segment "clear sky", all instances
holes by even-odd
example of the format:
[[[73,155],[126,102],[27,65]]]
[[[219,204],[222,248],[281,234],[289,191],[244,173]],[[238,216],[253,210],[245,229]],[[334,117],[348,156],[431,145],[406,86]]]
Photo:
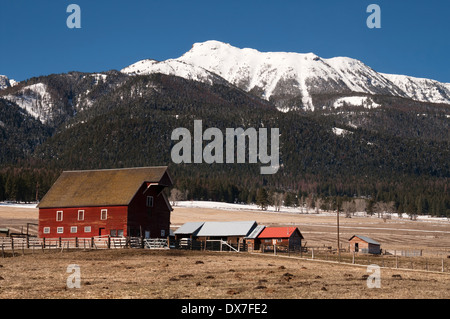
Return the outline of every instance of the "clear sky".
[[[324,58],[343,56],[359,59],[378,72],[401,74],[435,79],[442,82],[450,82],[450,0],[336,0],[332,1],[318,0],[238,0],[217,1],[213,0],[107,0],[0,0],[0,73],[19,81],[35,76],[74,71],[97,72],[123,68],[142,59],[150,58],[160,60],[178,57],[190,49],[193,43],[209,40],[219,40],[241,48],[250,47],[262,51],[284,51],[304,53],[312,52]],[[369,29],[366,24],[368,4],[379,4],[381,11],[381,29]],[[71,14],[66,12],[67,6],[73,3],[81,7],[81,29],[69,29],[66,24],[67,17]]]

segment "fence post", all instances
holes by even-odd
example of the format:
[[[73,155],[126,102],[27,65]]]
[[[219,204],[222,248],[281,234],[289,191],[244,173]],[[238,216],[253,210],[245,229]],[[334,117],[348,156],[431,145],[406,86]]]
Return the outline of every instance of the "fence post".
[[[444,258],[442,258],[442,259],[441,267],[442,265],[441,269],[443,273],[444,271]]]
[[[353,264],[355,264],[355,253],[353,250],[352,263]]]
[[[312,248],[312,259],[314,259],[314,248]]]
[[[59,238],[59,245],[60,249],[62,245],[62,240],[60,236]]]
[[[109,250],[111,247],[111,238],[112,237],[108,236],[107,247]]]
[[[14,246],[14,237],[11,237],[11,245],[13,257],[15,257]]]

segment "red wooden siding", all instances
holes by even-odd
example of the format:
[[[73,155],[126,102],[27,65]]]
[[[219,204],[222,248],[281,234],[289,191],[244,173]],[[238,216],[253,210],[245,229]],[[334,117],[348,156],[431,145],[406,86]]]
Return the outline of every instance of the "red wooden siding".
[[[81,237],[88,237],[99,236],[99,228],[105,228],[106,234],[110,234],[110,230],[123,230],[124,236],[126,236],[127,226],[127,206],[108,206],[106,207],[87,207],[65,208],[45,208],[39,209],[39,237],[54,238],[60,237],[64,238]],[[101,213],[102,209],[107,209],[107,220],[101,220]],[[84,220],[78,220],[78,210],[84,210]],[[63,216],[62,221],[57,221],[57,212],[62,210]],[[72,234],[71,230],[72,225],[77,227],[77,232]],[[91,226],[91,232],[86,233],[84,228],[87,226]],[[51,232],[44,234],[44,227],[49,227]],[[63,233],[57,233],[57,227],[63,227]]]

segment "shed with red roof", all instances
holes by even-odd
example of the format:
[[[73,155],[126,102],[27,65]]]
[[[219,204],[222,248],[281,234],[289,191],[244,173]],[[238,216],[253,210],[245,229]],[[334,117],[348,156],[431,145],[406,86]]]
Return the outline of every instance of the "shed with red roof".
[[[264,249],[272,249],[275,244],[277,247],[277,249],[281,247],[288,248],[291,250],[300,249],[301,247],[301,242],[304,238],[300,231],[297,227],[265,227],[259,234],[257,238],[264,247]]]

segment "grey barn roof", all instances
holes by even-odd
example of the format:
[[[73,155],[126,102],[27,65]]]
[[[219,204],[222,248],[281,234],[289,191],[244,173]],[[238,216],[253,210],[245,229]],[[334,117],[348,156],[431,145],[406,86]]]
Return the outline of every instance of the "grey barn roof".
[[[249,239],[254,239],[258,237],[258,236],[266,226],[264,225],[260,225],[256,226],[253,230],[246,238]]]
[[[184,235],[189,234],[196,235],[197,233],[200,229],[203,226],[204,222],[189,222],[184,224],[174,232],[175,235],[179,235],[183,234]]]
[[[353,237],[357,237],[370,244],[380,245],[381,244],[376,241],[366,236],[356,235],[355,235],[353,236],[349,239],[350,241]]]
[[[230,222],[205,222],[196,236],[203,237],[216,237],[239,236],[246,236],[250,234],[257,225],[256,221],[234,221]]]

